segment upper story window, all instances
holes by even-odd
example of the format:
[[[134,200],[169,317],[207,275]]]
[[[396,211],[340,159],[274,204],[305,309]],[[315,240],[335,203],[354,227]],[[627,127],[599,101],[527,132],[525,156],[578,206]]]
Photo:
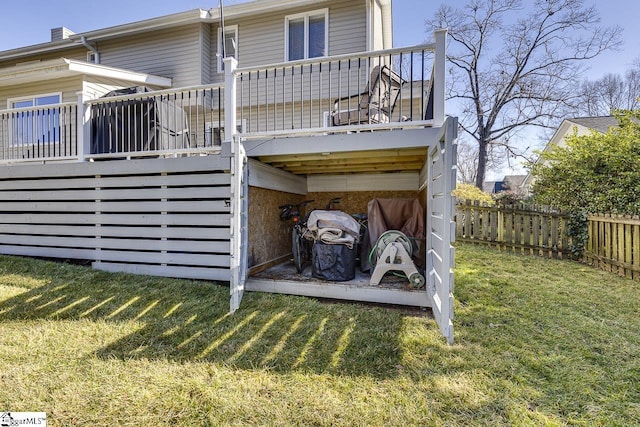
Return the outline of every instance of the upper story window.
[[[224,72],[223,56],[232,57],[238,60],[238,25],[233,25],[231,26],[225,26],[224,33],[224,38],[222,29],[218,27],[218,44],[217,42],[218,49],[217,56],[218,72]],[[224,56],[222,48],[224,42]]]
[[[59,104],[61,101],[61,94],[46,94],[30,97],[9,99],[8,103],[9,109],[25,109],[13,113],[10,127],[11,135],[11,140],[14,145],[23,145],[45,143],[58,142],[60,138],[60,112],[58,108],[46,108],[47,105]]]
[[[285,16],[285,60],[289,61],[326,56],[328,55],[328,9],[324,9],[300,14]]]

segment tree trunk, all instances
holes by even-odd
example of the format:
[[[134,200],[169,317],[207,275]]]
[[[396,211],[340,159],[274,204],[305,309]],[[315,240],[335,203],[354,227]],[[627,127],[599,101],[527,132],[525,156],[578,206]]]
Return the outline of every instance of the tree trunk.
[[[478,141],[478,157],[477,172],[475,186],[481,190],[483,190],[483,184],[485,179],[487,160],[488,160],[487,143],[486,139],[481,137]]]

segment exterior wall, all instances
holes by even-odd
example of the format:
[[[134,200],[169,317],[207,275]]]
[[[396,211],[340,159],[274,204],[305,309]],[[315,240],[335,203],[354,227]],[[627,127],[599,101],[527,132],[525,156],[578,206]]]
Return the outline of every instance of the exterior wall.
[[[83,92],[89,96],[92,99],[98,98],[111,91],[132,86],[132,83],[114,79],[94,77],[87,77],[83,84]]]
[[[164,30],[105,41],[96,44],[100,54],[100,61],[102,65],[121,68],[165,77],[172,78],[174,87],[183,87],[202,84],[200,29],[200,25],[189,25]]]
[[[100,63],[104,65],[172,78],[174,87],[183,87],[224,81],[224,75],[217,72],[218,22],[209,24],[193,24],[92,43],[100,53]],[[263,14],[257,13],[248,18],[227,19],[225,25],[238,25],[239,50],[239,66],[246,67],[284,62],[285,28],[285,16],[308,11],[309,6],[275,13]],[[328,55],[335,55],[366,51],[366,1],[342,1],[322,2],[313,6],[313,10],[328,8],[329,12],[329,38]],[[48,60],[63,57],[82,61],[86,61],[87,48],[80,46],[52,53],[40,54],[0,63],[0,67],[9,67],[18,63],[36,60]]]
[[[249,67],[284,62],[285,30],[285,16],[310,11],[310,7],[296,8],[283,12],[255,15],[249,19],[225,19],[225,26],[238,25],[238,37],[239,67]],[[336,55],[366,51],[366,3],[362,1],[343,1],[321,3],[314,6],[312,10],[328,8],[329,12],[329,55]],[[218,25],[212,23],[209,41],[212,53],[210,59],[211,78],[210,82],[221,82],[225,79],[223,74],[217,72],[217,65]]]
[[[209,24],[201,24],[200,29],[201,29],[200,38],[202,59],[201,60],[202,67],[201,74],[201,81],[204,85],[213,81],[213,75],[217,72],[216,65],[217,67],[216,44],[213,38],[213,26]]]
[[[367,205],[373,198],[414,198],[418,197],[417,191],[357,191],[355,192],[316,192],[307,194],[307,198],[315,200],[313,205],[320,209],[324,209],[332,198],[340,197],[340,202],[332,208],[343,211],[350,214],[363,213],[367,213]]]
[[[71,77],[71,78],[51,80],[46,80],[26,85],[22,85],[0,88],[0,110],[8,108],[8,99],[20,97],[34,96],[36,95],[54,93],[62,93],[62,102],[73,102],[77,101],[77,97],[76,93],[82,89],[82,81],[81,77]]]
[[[291,221],[280,221],[278,206],[290,203],[294,204],[299,203],[306,199],[305,196],[250,186],[249,191],[249,210],[248,214],[249,222],[249,242],[248,253],[249,267],[268,262],[291,253],[291,233],[292,225]]]

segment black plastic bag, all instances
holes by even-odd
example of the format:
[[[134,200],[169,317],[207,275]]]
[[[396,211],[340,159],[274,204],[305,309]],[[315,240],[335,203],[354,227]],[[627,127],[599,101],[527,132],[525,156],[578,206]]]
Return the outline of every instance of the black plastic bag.
[[[316,278],[333,281],[347,281],[355,278],[356,258],[356,252],[355,247],[351,248],[345,245],[333,245],[316,242],[312,251],[312,275]]]

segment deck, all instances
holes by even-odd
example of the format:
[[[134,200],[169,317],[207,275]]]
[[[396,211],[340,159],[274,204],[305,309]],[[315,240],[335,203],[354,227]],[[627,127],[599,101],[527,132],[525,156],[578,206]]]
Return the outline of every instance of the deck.
[[[79,92],[77,102],[0,111],[0,253],[90,260],[95,268],[112,271],[230,282],[231,311],[238,309],[244,289],[432,307],[443,334],[452,340],[452,250],[450,245],[453,205],[450,192],[454,182],[456,121],[444,115],[444,32],[440,32],[434,44],[238,69],[233,58],[225,59],[225,84],[151,91],[142,88],[95,98]],[[427,216],[427,285],[421,291],[394,286],[372,287],[364,282],[322,284],[304,277],[288,279],[259,276],[247,280],[248,266],[265,261],[255,255],[259,250],[275,259],[287,254],[274,250],[290,242],[290,230],[277,222],[277,205],[313,193],[324,196],[338,191],[376,196],[385,192],[395,194],[399,189],[429,205]],[[274,241],[260,236],[273,230],[277,235]]]

